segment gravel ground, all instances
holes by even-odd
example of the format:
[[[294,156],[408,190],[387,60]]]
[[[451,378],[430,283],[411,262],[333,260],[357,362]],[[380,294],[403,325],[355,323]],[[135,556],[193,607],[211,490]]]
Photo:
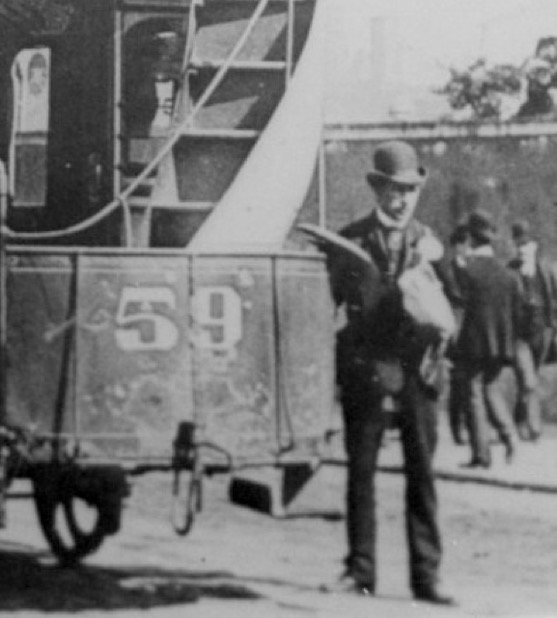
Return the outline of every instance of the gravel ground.
[[[556,496],[440,481],[439,486],[445,549],[443,576],[445,586],[459,601],[458,609],[441,609],[413,602],[409,594],[402,500],[403,484],[400,474],[379,474],[378,478],[379,541],[378,546],[379,576],[377,595],[374,599],[347,597],[320,592],[320,587],[340,574],[345,546],[343,511],[344,469],[329,468],[322,470],[294,506],[292,515],[278,520],[228,502],[226,476],[206,480],[204,508],[188,538],[175,537],[170,526],[170,477],[156,474],[138,480],[125,512],[123,529],[78,569],[58,569],[50,556],[36,524],[32,504],[27,501],[12,501],[8,510],[8,528],[0,534],[0,612],[22,611],[23,615],[98,615],[116,618],[139,615],[204,617],[331,616],[365,617],[488,616],[557,616],[557,541]]]

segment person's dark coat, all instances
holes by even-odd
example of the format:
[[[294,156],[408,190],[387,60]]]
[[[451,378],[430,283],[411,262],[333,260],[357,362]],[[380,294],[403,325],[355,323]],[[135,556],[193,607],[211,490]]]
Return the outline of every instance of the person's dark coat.
[[[466,269],[463,274],[466,293],[464,301],[464,317],[457,344],[458,357],[466,361],[486,362],[491,361],[510,363],[514,360],[516,342],[523,316],[523,299],[520,281],[517,275],[501,264],[493,256],[470,256]]]
[[[553,266],[548,262],[543,259],[536,259],[536,275],[539,279],[543,303],[542,310],[543,326],[557,332],[557,274]],[[549,347],[544,355],[543,363],[547,364],[557,362],[557,345],[553,337]],[[520,271],[521,263],[519,259],[515,258],[508,263],[508,267],[520,277]],[[528,307],[526,306],[522,316],[525,323],[521,328],[521,334],[527,333],[529,326],[527,323],[529,319]]]
[[[416,330],[403,309],[402,295],[397,285],[398,276],[407,269],[416,264],[418,259],[417,246],[420,239],[430,232],[428,227],[413,219],[404,232],[404,242],[398,266],[392,276],[387,276],[389,256],[384,242],[383,230],[373,211],[369,216],[354,222],[340,231],[341,236],[352,241],[372,257],[372,265],[359,265],[353,260],[337,261],[330,269],[333,295],[338,305],[345,304],[347,321],[346,326],[338,333],[337,352],[337,381],[342,384],[346,375],[351,380],[355,374],[372,375],[372,366],[375,359],[399,358],[407,368],[415,368],[430,340],[431,334]]]

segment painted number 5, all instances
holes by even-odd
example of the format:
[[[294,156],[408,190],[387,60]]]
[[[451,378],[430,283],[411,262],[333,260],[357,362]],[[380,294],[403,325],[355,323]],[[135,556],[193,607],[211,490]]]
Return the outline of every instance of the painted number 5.
[[[115,336],[118,347],[124,351],[135,351],[170,350],[178,343],[179,333],[177,326],[168,316],[157,312],[157,306],[174,310],[176,306],[176,298],[173,290],[167,287],[135,287],[127,286],[122,289],[117,311]]]

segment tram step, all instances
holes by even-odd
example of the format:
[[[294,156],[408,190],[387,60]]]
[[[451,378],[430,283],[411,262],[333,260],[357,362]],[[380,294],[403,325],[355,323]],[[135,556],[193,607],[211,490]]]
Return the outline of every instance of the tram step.
[[[229,495],[231,502],[268,514],[274,517],[284,517],[297,496],[314,476],[315,470],[310,464],[301,463],[288,465],[279,469],[266,469],[262,471],[243,472],[234,476],[231,481],[229,489]]]

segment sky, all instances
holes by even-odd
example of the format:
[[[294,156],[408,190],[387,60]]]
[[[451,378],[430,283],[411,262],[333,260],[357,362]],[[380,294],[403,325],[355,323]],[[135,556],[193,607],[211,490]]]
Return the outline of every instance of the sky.
[[[481,56],[486,57],[489,63],[509,63],[520,65],[534,51],[537,40],[543,36],[557,36],[557,0],[324,0],[328,5],[329,13],[326,49],[328,115],[358,115],[358,103],[353,99],[359,83],[362,89],[369,89],[369,81],[386,83],[389,93],[411,90],[416,93],[421,87],[426,97],[433,87],[442,85],[447,78],[449,67],[465,68]],[[363,100],[370,94],[365,90]],[[382,57],[384,62],[377,62]]]

